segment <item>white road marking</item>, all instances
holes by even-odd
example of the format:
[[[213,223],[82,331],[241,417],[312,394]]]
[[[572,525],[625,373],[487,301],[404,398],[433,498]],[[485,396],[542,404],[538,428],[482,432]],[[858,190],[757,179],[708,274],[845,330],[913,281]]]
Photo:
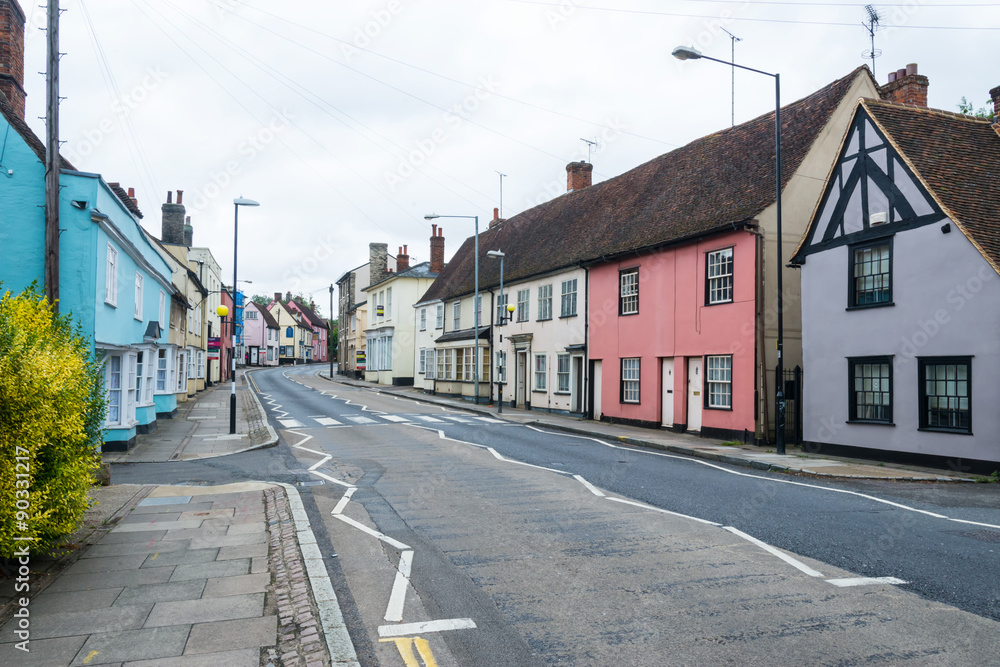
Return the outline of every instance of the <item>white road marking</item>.
[[[312,474],[316,475],[332,483],[343,486],[349,488],[356,488],[355,485],[336,479],[318,471],[312,470]]]
[[[447,414],[449,415],[440,415],[446,419],[460,423],[469,423],[470,417],[463,415],[453,415]]]
[[[574,478],[585,486],[590,492],[599,497],[606,497],[606,495],[585,479],[579,475],[573,475]]]
[[[865,577],[858,577],[856,578],[832,579],[827,579],[826,582],[839,587],[849,587],[867,585],[881,584],[900,585],[906,584],[909,582],[893,577],[877,577],[873,578]]]
[[[958,519],[949,519],[949,520],[960,523],[985,527],[1000,530],[1000,525],[996,525],[978,522]]]
[[[372,419],[367,417],[359,416],[351,416],[349,415],[345,417],[351,421],[358,424],[368,424],[377,423]]]
[[[341,422],[329,417],[321,417],[313,419],[318,423],[324,426],[334,426],[341,425]]]
[[[484,417],[474,417],[474,419],[487,423],[495,424],[499,424],[506,423],[501,420],[492,418]]]
[[[498,460],[524,466],[557,473],[563,475],[569,475],[568,472],[552,468],[531,464],[524,462],[505,458],[494,449],[490,447],[486,447]]]
[[[381,416],[382,418],[392,422],[397,422],[395,423],[404,422],[408,422],[409,420],[408,418],[397,415],[385,414]]]
[[[333,515],[338,519],[384,542],[401,550],[407,550],[412,548],[407,545],[392,538],[391,538],[380,532],[364,525],[342,514]]]
[[[391,622],[398,622],[402,621],[402,616],[414,552],[410,550],[401,552],[399,565],[392,589],[384,620]]]
[[[284,426],[289,429],[293,428],[297,428],[304,427],[302,423],[294,419],[279,419],[278,421]]]
[[[780,550],[757,539],[731,526],[725,526],[724,529],[747,540],[798,569],[809,576],[816,577],[822,577],[822,574]]]
[[[430,423],[442,423],[442,420],[434,417],[423,415],[418,415],[415,417],[419,420]]]
[[[324,464],[333,457],[329,455],[325,455],[321,460],[311,466],[308,470],[310,472],[314,471],[317,468]]]
[[[435,632],[468,629],[473,629],[477,627],[472,619],[450,619],[396,625],[378,626],[379,637],[397,637]]]
[[[343,497],[340,500],[336,506],[332,511],[331,514],[336,515],[341,514],[351,499],[358,487],[351,487],[346,490]]]
[[[608,497],[609,500],[638,507],[695,521],[700,523],[717,527],[721,527],[721,524],[707,520],[692,516],[683,514],[660,508],[636,501],[622,498]]]

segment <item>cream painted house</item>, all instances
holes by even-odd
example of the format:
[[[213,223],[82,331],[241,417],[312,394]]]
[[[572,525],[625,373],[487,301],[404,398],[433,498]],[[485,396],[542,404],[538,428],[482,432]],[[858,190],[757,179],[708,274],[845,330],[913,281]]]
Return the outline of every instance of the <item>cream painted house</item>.
[[[197,274],[199,279],[208,292],[204,307],[202,326],[202,334],[206,342],[206,349],[209,338],[218,338],[222,329],[221,319],[217,313],[217,309],[221,304],[221,294],[223,283],[221,268],[208,247],[190,247],[188,253],[188,267]],[[220,379],[220,359],[206,361],[205,381],[209,384],[218,383]]]
[[[366,293],[371,315],[368,327],[364,330],[366,341],[366,361],[365,380],[376,383],[408,386],[415,384],[417,360],[415,356],[418,323],[415,316],[420,312],[414,310],[413,305],[427,290],[438,274],[430,272],[430,262],[425,262],[409,268],[406,247],[401,247],[397,257],[396,272],[390,274],[380,282],[366,287],[362,291]]]
[[[303,318],[301,314],[290,309],[285,302],[281,300],[281,294],[277,293],[274,300],[268,305],[267,310],[274,319],[278,326],[278,338],[279,364],[298,364],[307,363],[310,359],[313,332],[311,327]]]

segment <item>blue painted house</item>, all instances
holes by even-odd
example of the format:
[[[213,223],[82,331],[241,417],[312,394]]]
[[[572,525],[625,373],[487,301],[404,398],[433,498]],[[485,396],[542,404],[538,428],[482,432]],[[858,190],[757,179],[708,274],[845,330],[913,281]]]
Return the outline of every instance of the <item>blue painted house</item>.
[[[137,220],[142,216],[133,197],[115,183],[106,183],[100,175],[79,171],[63,159],[60,175],[59,312],[70,314],[92,341],[96,356],[104,362],[108,406],[104,451],[129,449],[137,434],[155,430],[157,415],[171,415],[176,409],[176,398],[168,377],[175,354],[168,342],[167,333],[174,292],[170,267],[145,236]],[[0,280],[4,291],[18,292],[36,280],[41,286],[44,273],[44,145],[23,120],[23,107],[14,108],[5,95],[0,94],[0,132],[2,172],[0,179]]]

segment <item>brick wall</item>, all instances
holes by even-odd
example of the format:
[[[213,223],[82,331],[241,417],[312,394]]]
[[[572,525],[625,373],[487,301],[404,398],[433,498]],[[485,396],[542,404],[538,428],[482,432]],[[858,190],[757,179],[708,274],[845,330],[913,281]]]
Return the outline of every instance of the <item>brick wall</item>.
[[[25,16],[16,0],[0,0],[0,90],[7,98],[14,111],[22,118],[24,117],[26,94],[23,87],[24,75],[24,32]]]

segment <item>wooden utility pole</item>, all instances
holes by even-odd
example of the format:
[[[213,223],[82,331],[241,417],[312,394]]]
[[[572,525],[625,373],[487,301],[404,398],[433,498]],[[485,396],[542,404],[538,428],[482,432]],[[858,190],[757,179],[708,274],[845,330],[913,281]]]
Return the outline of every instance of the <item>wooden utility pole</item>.
[[[327,353],[329,357],[330,365],[330,380],[333,381],[334,367],[334,363],[332,345],[332,338],[333,328],[332,321],[334,287],[332,283],[329,288],[330,300],[330,315],[328,319]]]
[[[58,107],[59,109],[59,59],[58,38],[59,16],[60,12],[58,0],[48,0],[47,14],[46,125],[45,197],[45,247],[44,280],[47,297],[54,310],[58,310],[59,290],[59,178],[60,172]]]

